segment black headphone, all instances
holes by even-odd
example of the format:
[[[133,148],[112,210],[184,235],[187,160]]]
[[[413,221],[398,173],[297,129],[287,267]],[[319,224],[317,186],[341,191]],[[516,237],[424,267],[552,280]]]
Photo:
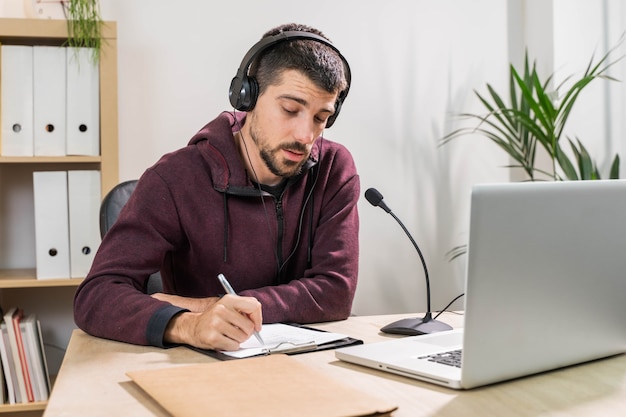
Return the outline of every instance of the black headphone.
[[[254,59],[264,50],[280,42],[302,39],[311,40],[327,45],[337,53],[343,62],[344,66],[344,74],[347,82],[347,86],[344,90],[340,92],[335,103],[335,113],[329,117],[326,124],[326,128],[331,127],[335,121],[340,111],[342,104],[348,93],[351,81],[351,73],[349,65],[347,61],[336,47],[329,41],[323,37],[310,32],[298,31],[286,31],[270,36],[264,37],[251,48],[244,57],[237,72],[236,76],[232,79],[229,91],[229,100],[234,109],[245,112],[250,111],[254,108],[258,97],[259,89],[257,81],[252,77],[248,77],[248,70]]]

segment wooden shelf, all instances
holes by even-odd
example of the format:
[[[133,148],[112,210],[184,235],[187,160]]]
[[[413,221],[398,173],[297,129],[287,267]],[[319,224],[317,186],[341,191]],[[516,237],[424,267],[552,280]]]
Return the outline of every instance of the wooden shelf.
[[[47,401],[40,401],[36,402],[27,403],[11,404],[0,404],[0,414],[7,413],[12,413],[32,411],[40,411],[45,410],[47,405]]]
[[[52,44],[62,45],[67,41],[68,35],[67,20],[41,19],[13,18],[0,18],[0,37],[10,40],[14,43],[39,45]],[[111,22],[107,21],[102,25],[101,36],[105,42],[109,39],[115,39],[117,30],[116,22]]]
[[[0,190],[8,193],[0,195],[0,201],[4,202],[5,195],[16,196],[19,204],[25,204],[18,199],[30,192],[31,182],[23,179],[29,177],[29,171],[56,169],[90,169],[99,170],[101,174],[101,196],[103,197],[119,182],[117,68],[117,23],[106,21],[102,27],[102,41],[99,58],[100,156],[14,157],[0,156],[0,172],[2,179]],[[53,324],[74,328],[71,299],[63,299],[62,304],[38,303],[41,298],[47,294],[46,288],[60,288],[59,292],[65,296],[83,282],[84,278],[37,279],[34,265],[27,269],[0,269],[0,302],[3,306],[26,301],[29,306],[29,311],[37,314],[42,319],[42,327],[54,330]],[[0,18],[0,45],[39,45],[66,46],[68,37],[67,20],[7,18]],[[43,414],[48,402],[46,401],[9,405],[0,403],[0,415],[17,416],[21,413],[30,416]],[[12,223],[11,215],[16,213],[16,209],[6,211],[3,204],[0,219],[0,230],[4,232],[9,229],[5,226]],[[4,245],[10,245],[15,237],[9,234],[2,237]],[[0,267],[9,268],[12,262],[5,262]]]
[[[7,156],[0,156],[0,164],[6,164],[17,163],[21,164],[26,163],[64,163],[100,163],[102,159],[100,156],[43,156],[35,157],[27,156],[29,157]]]
[[[34,288],[57,287],[77,287],[85,278],[71,278],[49,279],[36,279],[36,271],[33,267],[32,269],[18,269],[0,270],[0,289],[13,288]]]

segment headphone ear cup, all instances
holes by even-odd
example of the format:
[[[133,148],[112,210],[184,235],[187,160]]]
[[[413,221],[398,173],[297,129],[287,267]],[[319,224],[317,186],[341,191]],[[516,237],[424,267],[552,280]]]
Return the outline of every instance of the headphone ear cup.
[[[335,103],[335,111],[327,120],[327,122],[325,128],[329,128],[333,125],[337,118],[341,109],[342,105],[343,102],[346,96],[345,91],[342,91],[339,95]]]
[[[231,83],[231,87],[229,91],[229,97],[231,104],[236,110],[246,112],[251,111],[255,106],[258,96],[258,83],[253,77],[244,77],[240,79],[236,77]]]
[[[335,108],[335,113],[331,116],[328,118],[326,123],[325,128],[330,128],[334,123],[338,115],[341,105],[337,105]]]

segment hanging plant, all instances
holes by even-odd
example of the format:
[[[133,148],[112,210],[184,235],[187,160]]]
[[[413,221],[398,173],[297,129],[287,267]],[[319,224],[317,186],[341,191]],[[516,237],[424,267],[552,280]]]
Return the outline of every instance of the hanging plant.
[[[67,18],[68,30],[68,37],[67,46],[74,48],[92,48],[92,60],[94,63],[98,62],[100,53],[102,38],[101,32],[103,23],[100,13],[98,0],[69,0],[65,2]]]

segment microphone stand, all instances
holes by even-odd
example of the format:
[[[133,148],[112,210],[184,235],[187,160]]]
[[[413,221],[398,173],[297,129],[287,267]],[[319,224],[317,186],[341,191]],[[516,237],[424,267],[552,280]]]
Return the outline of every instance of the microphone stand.
[[[407,229],[402,222],[382,201],[382,196],[376,191],[380,198],[375,204],[370,201],[371,196],[367,199],[374,205],[379,205],[393,217],[402,228],[410,240],[419,255],[425,275],[427,298],[427,312],[423,318],[410,318],[398,320],[383,327],[380,330],[385,333],[407,335],[413,336],[418,335],[434,333],[453,329],[450,325],[433,319],[432,315],[430,299],[430,286],[429,275],[423,255],[417,244]]]

